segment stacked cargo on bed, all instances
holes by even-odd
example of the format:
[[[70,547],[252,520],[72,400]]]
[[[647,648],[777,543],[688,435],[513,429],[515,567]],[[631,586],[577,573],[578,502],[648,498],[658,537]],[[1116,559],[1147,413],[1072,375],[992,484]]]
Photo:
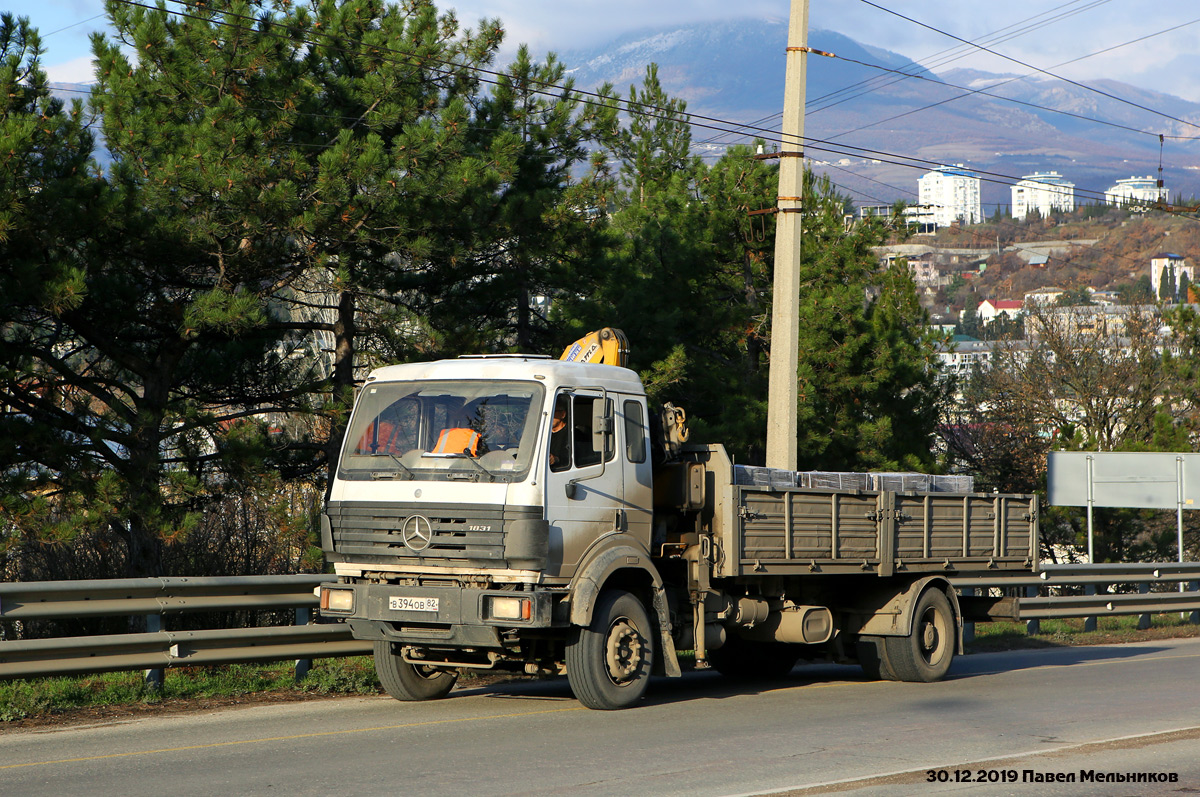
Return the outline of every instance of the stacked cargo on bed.
[[[897,473],[891,472],[863,473],[809,471],[794,471],[756,466],[734,465],[734,482],[739,485],[763,487],[774,489],[797,488],[843,490],[863,490],[900,492],[973,493],[973,477],[969,475],[934,475],[915,473]]]

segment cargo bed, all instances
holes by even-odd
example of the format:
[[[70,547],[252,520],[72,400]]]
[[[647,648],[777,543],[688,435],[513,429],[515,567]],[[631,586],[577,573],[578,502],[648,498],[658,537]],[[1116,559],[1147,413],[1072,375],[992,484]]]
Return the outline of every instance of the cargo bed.
[[[713,496],[711,524],[719,549],[713,576],[724,576],[870,573],[881,577],[909,573],[938,573],[957,576],[1002,571],[1035,572],[1038,558],[1038,503],[1035,495],[808,488],[787,486],[777,479],[774,486],[734,484],[732,467],[720,446],[708,446],[687,452],[691,460],[704,462],[708,493]]]

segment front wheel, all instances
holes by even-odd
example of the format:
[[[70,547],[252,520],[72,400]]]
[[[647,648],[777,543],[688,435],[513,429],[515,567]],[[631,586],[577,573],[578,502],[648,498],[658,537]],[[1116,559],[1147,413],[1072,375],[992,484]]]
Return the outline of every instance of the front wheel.
[[[956,625],[954,615],[948,597],[941,591],[931,587],[920,596],[914,614],[911,632],[907,637],[885,637],[886,658],[898,680],[912,682],[931,682],[941,680],[946,674],[953,660],[956,644]]]
[[[568,682],[577,699],[585,706],[592,709],[611,710],[628,707],[641,698],[647,687],[654,653],[652,624],[641,601],[634,594],[619,590],[607,590],[601,594],[588,628],[574,628],[566,649],[566,659]]]
[[[406,662],[399,654],[393,651],[392,643],[385,641],[375,641],[374,646],[374,659],[376,671],[382,686],[389,695],[398,700],[407,701],[420,701],[438,699],[446,696],[456,683],[458,676],[456,672]]]

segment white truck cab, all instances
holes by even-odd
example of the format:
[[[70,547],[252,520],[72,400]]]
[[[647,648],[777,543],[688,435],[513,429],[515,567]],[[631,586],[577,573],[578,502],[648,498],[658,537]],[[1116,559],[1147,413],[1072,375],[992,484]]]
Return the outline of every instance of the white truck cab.
[[[360,576],[365,572],[409,572],[413,567],[446,573],[485,571],[498,580],[565,582],[575,574],[586,551],[601,537],[615,533],[644,547],[649,544],[652,490],[646,399],[635,373],[626,369],[531,357],[489,356],[379,368],[369,376],[351,418],[328,504],[336,574]],[[510,538],[537,534],[545,521],[544,559],[537,540]]]
[[[491,667],[514,657],[528,672],[558,671],[547,662],[561,656],[548,638],[538,651],[528,638],[589,616],[597,582],[616,564],[640,566],[645,584],[657,581],[649,555],[653,499],[648,414],[644,392],[635,372],[619,367],[568,362],[533,356],[473,356],[451,360],[384,367],[370,373],[352,413],[322,524],[323,546],[343,583],[323,591],[323,612],[347,619],[357,637],[376,640],[376,660],[382,679],[391,667],[392,692],[418,700],[454,683],[446,667]],[[669,628],[665,600],[659,600],[660,625]]]

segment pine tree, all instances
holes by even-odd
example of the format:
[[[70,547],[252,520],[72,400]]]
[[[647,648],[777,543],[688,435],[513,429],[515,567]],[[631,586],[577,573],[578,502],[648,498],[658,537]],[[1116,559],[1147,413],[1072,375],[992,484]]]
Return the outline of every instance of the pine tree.
[[[1174,302],[1176,295],[1176,279],[1174,265],[1170,263],[1166,267],[1161,270],[1158,290],[1158,298],[1162,301],[1168,303]]]
[[[849,232],[842,225],[841,202],[828,179],[807,174],[805,188],[805,233],[800,314],[799,452],[801,467],[823,470],[926,468],[933,466],[932,437],[945,397],[935,378],[935,346],[939,341],[928,331],[927,318],[917,300],[915,285],[907,268],[895,267],[879,273],[871,247],[882,242],[888,234],[883,219],[866,219]]]
[[[95,433],[88,414],[89,390],[110,389],[89,372],[88,358],[65,319],[88,300],[87,264],[108,237],[100,222],[108,208],[92,169],[93,140],[78,100],[69,107],[51,96],[40,62],[42,50],[39,36],[26,19],[4,14],[0,19],[0,245],[0,383],[0,512],[6,519],[0,534],[0,551],[37,538],[62,539],[73,533],[74,520],[90,510],[89,491],[79,491],[76,476],[99,457],[114,454]]]
[[[79,525],[98,524],[124,543],[127,576],[160,574],[165,543],[186,537],[210,502],[279,468],[292,473],[318,468],[336,435],[302,420],[332,394],[334,413],[347,406],[356,361],[360,303],[394,309],[393,280],[399,271],[427,268],[431,257],[454,249],[439,242],[473,204],[501,184],[514,161],[499,150],[471,150],[468,134],[477,65],[489,62],[501,34],[497,24],[485,22],[480,35],[458,34],[456,22],[422,1],[400,8],[366,0],[298,7],[286,2],[251,5],[237,0],[190,7],[187,16],[110,1],[107,8],[115,36],[93,38],[99,77],[92,99],[114,161],[103,179],[87,183],[98,195],[83,211],[103,214],[80,232],[64,204],[45,215],[78,234],[61,247],[70,268],[37,271],[44,283],[21,297],[25,329],[20,347],[5,348],[12,393],[51,393],[18,451],[63,498],[56,510]],[[331,345],[339,351],[331,374],[319,352]],[[47,202],[60,192],[40,191]],[[56,377],[47,388],[42,372]]]
[[[761,461],[766,421],[766,372],[774,225],[768,216],[749,213],[771,209],[777,196],[777,170],[744,147],[733,147],[711,167],[691,155],[684,103],[665,94],[652,67],[640,87],[629,92],[634,101],[659,110],[645,117],[632,104],[630,119],[612,147],[624,188],[612,217],[612,258],[601,285],[570,308],[580,326],[621,325],[632,340],[632,359],[654,399],[672,401],[687,408],[695,439],[725,443],[740,461]],[[801,448],[806,466],[816,468],[930,466],[933,429],[944,397],[933,378],[934,339],[925,332],[926,320],[906,267],[880,274],[872,248],[891,234],[882,218],[846,229],[843,216],[845,202],[830,182],[806,175],[803,266],[806,281],[801,304]]]
[[[456,253],[430,259],[428,269],[412,274],[403,287],[410,295],[428,297],[420,309],[447,354],[512,349],[520,351],[551,351],[562,346],[565,335],[543,311],[560,294],[588,284],[603,245],[604,209],[613,184],[600,156],[589,154],[587,144],[610,134],[616,119],[615,98],[584,104],[565,75],[565,67],[552,53],[543,64],[532,61],[526,47],[520,47],[515,60],[501,72],[492,91],[478,99],[469,145],[480,152],[503,153],[508,165],[500,183],[490,191],[480,192],[458,229],[442,240],[458,249]],[[598,93],[605,97],[610,90],[603,86]]]

